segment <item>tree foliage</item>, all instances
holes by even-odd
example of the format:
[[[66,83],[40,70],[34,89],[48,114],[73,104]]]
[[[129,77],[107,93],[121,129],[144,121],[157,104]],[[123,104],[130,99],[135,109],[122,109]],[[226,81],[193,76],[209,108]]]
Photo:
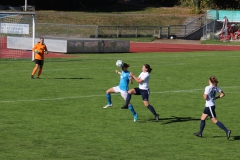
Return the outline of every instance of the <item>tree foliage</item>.
[[[189,7],[197,10],[206,9],[239,9],[240,7],[240,0],[142,0],[141,2],[153,4],[157,6],[163,6],[168,7],[180,5],[180,6]],[[42,1],[36,0],[28,0],[28,4],[33,5],[34,5],[37,10],[78,10],[79,8],[90,7],[94,7],[103,5],[107,5],[115,3],[115,4],[119,1],[117,0],[66,0],[40,0]],[[1,0],[0,4],[3,5],[8,5],[17,6],[24,5],[25,1],[23,0]]]
[[[195,7],[201,9],[205,8],[208,9],[239,9],[240,5],[240,1],[238,0],[179,0],[181,5],[183,6],[190,7]]]

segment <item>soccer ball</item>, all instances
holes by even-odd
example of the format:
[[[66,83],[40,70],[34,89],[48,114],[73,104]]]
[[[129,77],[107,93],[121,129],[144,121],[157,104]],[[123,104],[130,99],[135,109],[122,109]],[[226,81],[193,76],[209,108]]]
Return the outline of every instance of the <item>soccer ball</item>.
[[[175,37],[171,36],[170,39],[173,39]]]
[[[116,62],[116,66],[121,68],[123,66],[124,62],[121,60],[117,60]]]

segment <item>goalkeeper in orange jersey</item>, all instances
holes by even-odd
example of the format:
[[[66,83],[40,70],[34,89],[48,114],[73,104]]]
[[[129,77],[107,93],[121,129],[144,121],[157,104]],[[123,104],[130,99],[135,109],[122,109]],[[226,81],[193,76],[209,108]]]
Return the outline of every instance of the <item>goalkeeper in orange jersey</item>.
[[[44,43],[44,38],[41,37],[39,42],[36,44],[35,45],[32,49],[33,52],[35,52],[35,67],[32,72],[31,77],[31,79],[34,79],[34,75],[36,72],[38,70],[38,74],[37,78],[39,79],[42,71],[42,69],[44,62],[44,54],[48,54],[48,51],[46,45]],[[38,69],[39,68],[39,71]]]

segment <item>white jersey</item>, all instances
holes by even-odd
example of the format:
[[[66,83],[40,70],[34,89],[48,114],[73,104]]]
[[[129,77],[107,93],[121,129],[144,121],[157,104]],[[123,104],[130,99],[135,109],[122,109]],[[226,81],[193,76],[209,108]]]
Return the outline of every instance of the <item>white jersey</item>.
[[[141,81],[143,82],[139,83],[139,88],[143,90],[148,90],[148,84],[150,76],[151,75],[147,72],[143,72],[137,77],[144,81]]]
[[[205,105],[206,107],[215,106],[215,102],[214,100],[217,92],[221,92],[221,89],[218,87],[217,86],[215,87],[211,85],[207,86],[205,88],[204,94],[208,95],[207,96],[206,102]]]

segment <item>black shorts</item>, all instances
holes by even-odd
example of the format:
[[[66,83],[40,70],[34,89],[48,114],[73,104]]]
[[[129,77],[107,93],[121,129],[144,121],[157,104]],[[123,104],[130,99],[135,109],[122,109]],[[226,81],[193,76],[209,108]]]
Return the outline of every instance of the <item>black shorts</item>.
[[[207,115],[211,117],[209,118],[215,118],[216,116],[215,110],[215,106],[210,106],[212,107],[205,107],[204,111],[202,112],[205,114],[209,114]]]
[[[135,95],[142,95],[142,100],[144,101],[148,101],[150,92],[148,88],[148,90],[143,90],[138,88],[134,88],[136,92]]]
[[[40,67],[41,69],[43,67],[44,61],[45,60],[41,60],[35,59],[35,64],[38,64]]]

